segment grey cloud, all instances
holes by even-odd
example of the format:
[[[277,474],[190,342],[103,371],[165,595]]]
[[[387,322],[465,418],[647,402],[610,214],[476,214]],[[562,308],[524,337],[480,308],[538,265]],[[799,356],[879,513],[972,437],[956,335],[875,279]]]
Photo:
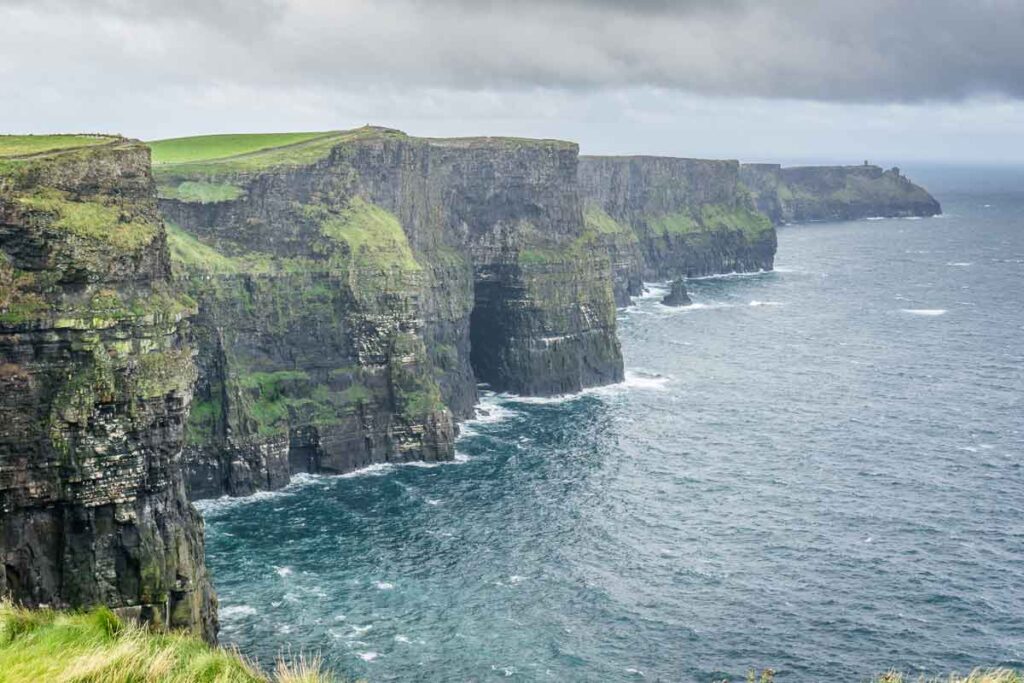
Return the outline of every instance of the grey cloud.
[[[1024,3],[1008,0],[848,0],[824,2],[817,0],[632,0],[191,0],[0,0],[0,57],[16,70],[50,62],[72,74],[87,69],[117,77],[121,83],[144,84],[148,78],[183,84],[270,87],[359,88],[377,84],[395,88],[434,87],[465,90],[551,88],[585,91],[644,86],[715,96],[744,96],[854,102],[955,100],[993,93],[1024,98]],[[30,56],[19,51],[26,42],[37,47]],[[77,55],[86,55],[85,64],[67,64]]]

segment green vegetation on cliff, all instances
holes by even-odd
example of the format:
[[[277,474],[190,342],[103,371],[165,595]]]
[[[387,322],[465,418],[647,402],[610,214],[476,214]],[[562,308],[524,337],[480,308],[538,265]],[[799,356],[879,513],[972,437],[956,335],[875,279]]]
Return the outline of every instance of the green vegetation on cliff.
[[[50,227],[66,231],[77,236],[106,243],[119,250],[134,251],[151,243],[159,231],[157,222],[136,216],[133,206],[111,199],[76,200],[66,193],[52,189],[40,189],[33,193],[17,197],[17,202],[42,223]]]
[[[353,197],[346,208],[339,212],[332,212],[322,206],[307,205],[302,208],[306,216],[318,222],[323,235],[346,245],[355,264],[360,267],[397,268],[408,271],[418,271],[422,269],[415,259],[407,237],[397,217],[384,209],[368,202],[359,197]]]
[[[196,638],[182,634],[155,633],[123,622],[105,607],[79,613],[64,613],[47,610],[31,611],[0,602],[0,679],[5,683],[35,683],[39,681],[63,681],[67,683],[247,683],[329,683],[334,677],[321,672],[318,660],[297,659],[292,665],[280,659],[271,678],[236,652],[210,646]]]
[[[739,207],[729,207],[718,205],[709,204],[701,207],[701,222],[705,230],[722,230],[737,229],[743,232],[748,238],[755,239],[774,229],[771,221],[767,216],[751,208]]]
[[[163,185],[158,188],[158,194],[161,199],[175,199],[185,202],[193,202],[202,204],[236,200],[244,194],[244,189],[230,183],[213,183],[202,181],[185,181],[175,185]]]
[[[57,134],[53,135],[0,135],[0,157],[14,157],[58,151],[112,142],[120,138],[116,136],[102,135],[88,135]]]
[[[585,226],[588,232],[606,235],[617,235],[626,237],[636,241],[636,237],[631,228],[627,225],[616,220],[605,211],[599,207],[592,205],[587,205],[584,210],[584,218]]]

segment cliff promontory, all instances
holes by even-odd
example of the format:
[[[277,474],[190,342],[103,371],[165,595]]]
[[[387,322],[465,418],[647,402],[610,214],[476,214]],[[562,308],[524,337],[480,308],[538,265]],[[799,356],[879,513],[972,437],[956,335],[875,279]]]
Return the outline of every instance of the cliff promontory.
[[[202,522],[186,498],[181,471],[181,453],[196,371],[187,323],[196,303],[170,287],[170,260],[150,174],[149,150],[141,143],[105,136],[0,136],[0,593],[28,606],[79,607],[102,604],[152,624],[188,628],[211,639],[216,631],[215,603],[204,567]]]
[[[392,129],[366,128],[354,131],[299,136],[221,136],[154,143],[155,169],[179,279],[200,305],[195,322],[200,378],[188,431],[189,485],[193,496],[239,494],[284,485],[293,471],[343,472],[374,463],[451,459],[454,454],[454,421],[472,414],[478,380],[499,391],[543,395],[569,392],[622,379],[609,258],[600,233],[584,223],[577,187],[577,147],[570,143],[500,138],[442,140],[413,138]]]
[[[880,167],[866,164],[858,166],[815,166],[784,168],[776,164],[743,164],[740,170],[740,178],[753,194],[757,207],[776,223],[840,220],[853,220],[871,217],[921,217],[941,214],[941,206],[926,190],[910,181],[896,168],[885,171]]]
[[[588,223],[605,228],[615,269],[616,298],[620,304],[628,303],[629,296],[639,294],[644,280],[664,280],[724,273],[769,270],[773,267],[777,236],[771,221],[756,208],[752,195],[740,181],[739,162],[642,156],[632,157],[584,157],[580,159],[579,180]]]

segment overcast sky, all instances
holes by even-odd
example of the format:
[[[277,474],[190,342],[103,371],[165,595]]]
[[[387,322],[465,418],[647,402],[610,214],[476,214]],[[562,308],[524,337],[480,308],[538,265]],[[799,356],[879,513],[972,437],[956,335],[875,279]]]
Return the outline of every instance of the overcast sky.
[[[1024,162],[1024,0],[398,0],[0,0],[0,132],[109,131],[146,139],[203,133],[341,129],[371,123],[397,127],[417,135],[505,134],[578,140],[589,153],[638,153],[789,161],[820,160],[908,163],[924,161]]]

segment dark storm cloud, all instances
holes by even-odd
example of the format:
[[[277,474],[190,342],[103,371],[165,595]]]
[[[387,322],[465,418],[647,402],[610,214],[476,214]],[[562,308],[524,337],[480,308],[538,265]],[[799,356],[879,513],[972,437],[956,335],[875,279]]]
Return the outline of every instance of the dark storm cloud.
[[[69,67],[70,72],[89,67],[135,84],[148,78],[245,87],[434,87],[456,89],[560,88],[579,91],[649,86],[700,94],[856,102],[955,100],[983,94],[1024,95],[1024,3],[1013,0],[793,0],[773,2],[744,0],[297,0],[0,0],[0,55],[13,73],[36,62],[70,63],[84,55],[89,61]],[[23,50],[26,43],[36,47],[28,59]]]

